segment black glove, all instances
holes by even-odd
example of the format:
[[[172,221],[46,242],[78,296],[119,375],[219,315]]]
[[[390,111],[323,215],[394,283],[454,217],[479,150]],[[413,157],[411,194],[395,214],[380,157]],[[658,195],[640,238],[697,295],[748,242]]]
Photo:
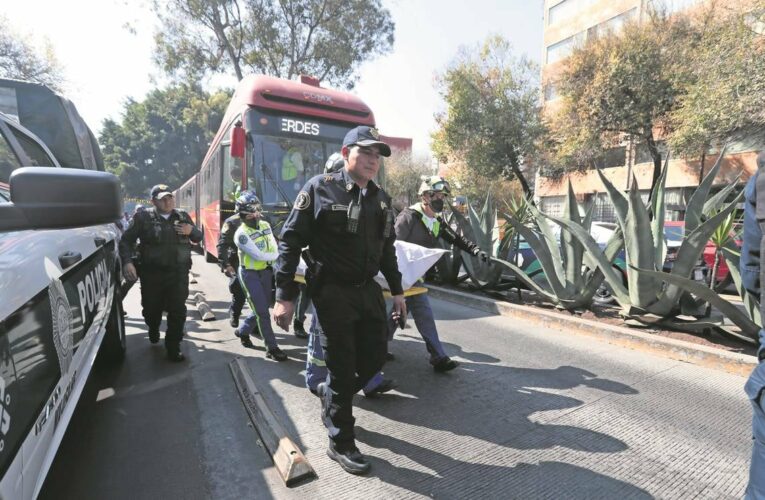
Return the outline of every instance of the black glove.
[[[477,247],[473,250],[473,255],[478,258],[481,262],[487,263],[491,260],[489,256],[486,252],[481,250]]]

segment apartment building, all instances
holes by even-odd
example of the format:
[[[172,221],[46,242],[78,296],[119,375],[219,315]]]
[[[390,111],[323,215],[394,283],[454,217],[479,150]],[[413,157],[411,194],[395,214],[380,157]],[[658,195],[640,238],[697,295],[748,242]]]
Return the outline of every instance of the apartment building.
[[[556,88],[566,59],[574,47],[592,37],[609,30],[618,31],[624,23],[631,20],[643,21],[652,2],[660,1],[669,13],[680,12],[704,1],[700,0],[544,0],[544,20],[542,66],[541,75],[544,112],[553,112],[560,103]],[[592,170],[582,173],[572,174],[559,181],[537,176],[535,190],[542,211],[557,215],[561,214],[567,190],[567,180],[571,180],[580,202],[595,203],[595,220],[615,221],[615,213],[596,171]],[[653,164],[646,147],[628,142],[604,152],[597,167],[618,187],[628,189],[632,175],[636,178],[638,186],[646,199],[652,178]],[[699,181],[701,174],[700,160],[677,159],[670,159],[666,193],[667,217],[672,220],[684,220],[686,201]],[[742,181],[747,179],[756,169],[755,158],[758,151],[765,146],[761,139],[751,138],[730,144],[723,162],[722,170],[714,183],[720,187],[731,182],[743,171]],[[718,158],[712,153],[706,159],[704,167],[707,172]],[[661,148],[667,148],[660,142]]]

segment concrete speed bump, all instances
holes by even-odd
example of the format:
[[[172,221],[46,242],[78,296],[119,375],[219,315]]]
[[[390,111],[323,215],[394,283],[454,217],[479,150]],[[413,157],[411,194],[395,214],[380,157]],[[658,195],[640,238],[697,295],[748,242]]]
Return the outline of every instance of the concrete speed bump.
[[[199,292],[194,295],[193,299],[194,299],[197,309],[203,321],[211,321],[216,319],[214,314],[210,306],[206,303],[206,298],[203,293]]]
[[[303,453],[286,432],[272,412],[257,388],[251,373],[243,358],[236,358],[229,365],[239,393],[250,418],[262,441],[271,456],[275,466],[286,485],[291,486],[307,478],[316,477],[316,473]]]

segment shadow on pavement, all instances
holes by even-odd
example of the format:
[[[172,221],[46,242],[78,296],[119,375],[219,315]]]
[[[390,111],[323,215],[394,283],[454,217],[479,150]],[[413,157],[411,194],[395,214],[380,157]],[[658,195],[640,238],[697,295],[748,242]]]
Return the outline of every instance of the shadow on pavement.
[[[389,450],[394,454],[404,456],[434,472],[429,473],[396,466],[381,459],[372,457],[373,467],[372,475],[379,477],[383,481],[426,496],[438,498],[565,498],[569,499],[610,498],[653,498],[647,492],[633,485],[581,467],[559,462],[541,462],[537,464],[519,463],[513,467],[498,466],[457,460],[447,455],[429,450],[407,441],[374,432],[357,426],[358,438],[370,447]],[[491,458],[478,456],[477,461]]]

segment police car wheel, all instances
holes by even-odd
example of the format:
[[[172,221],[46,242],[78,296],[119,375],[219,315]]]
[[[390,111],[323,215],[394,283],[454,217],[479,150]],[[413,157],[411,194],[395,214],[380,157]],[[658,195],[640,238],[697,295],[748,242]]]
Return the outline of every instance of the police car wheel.
[[[123,360],[125,356],[126,346],[126,334],[125,330],[120,287],[115,284],[114,295],[111,310],[109,315],[102,345],[102,355],[107,361],[114,362],[119,362]],[[115,283],[120,283],[116,279]]]

